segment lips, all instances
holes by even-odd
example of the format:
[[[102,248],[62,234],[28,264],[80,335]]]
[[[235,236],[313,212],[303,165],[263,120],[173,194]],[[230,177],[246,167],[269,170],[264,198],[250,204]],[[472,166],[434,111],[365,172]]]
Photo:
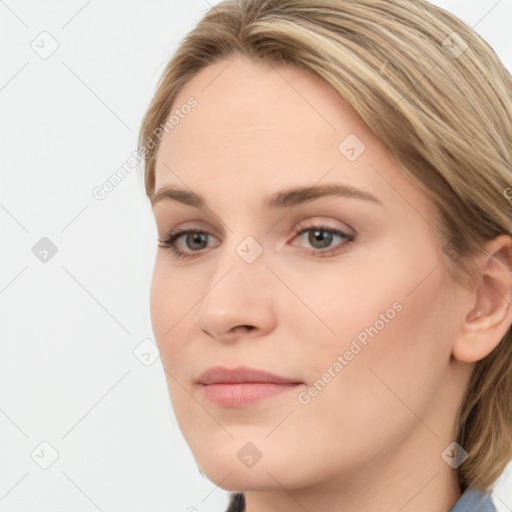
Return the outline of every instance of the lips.
[[[199,376],[197,380],[199,384],[207,385],[216,384],[231,384],[254,383],[279,384],[283,385],[290,384],[300,384],[301,381],[280,376],[267,372],[248,367],[241,366],[231,369],[220,366],[216,366],[208,369]]]
[[[202,395],[212,403],[220,407],[227,408],[247,407],[260,402],[295,390],[302,382],[263,371],[242,366],[233,369],[217,366],[208,369],[199,376],[198,381]]]

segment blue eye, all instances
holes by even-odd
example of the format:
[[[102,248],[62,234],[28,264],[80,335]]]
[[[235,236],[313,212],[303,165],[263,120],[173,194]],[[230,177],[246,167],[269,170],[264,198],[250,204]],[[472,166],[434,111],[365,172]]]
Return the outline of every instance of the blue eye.
[[[193,258],[200,255],[201,251],[207,246],[207,237],[211,235],[205,231],[193,230],[173,230],[168,234],[164,240],[157,239],[160,243],[159,247],[172,249],[171,250],[176,258],[185,259]],[[340,251],[336,247],[343,246],[354,240],[354,235],[349,235],[339,230],[323,225],[313,226],[296,231],[296,235],[300,237],[306,233],[311,232],[307,238],[308,243],[314,248],[311,252],[315,255],[321,255],[330,254],[334,252],[338,253]],[[191,253],[178,249],[178,240],[182,237],[184,237],[186,247],[192,251]],[[334,250],[329,247],[335,237],[339,237],[342,241],[337,244]],[[196,255],[192,253],[200,253]]]

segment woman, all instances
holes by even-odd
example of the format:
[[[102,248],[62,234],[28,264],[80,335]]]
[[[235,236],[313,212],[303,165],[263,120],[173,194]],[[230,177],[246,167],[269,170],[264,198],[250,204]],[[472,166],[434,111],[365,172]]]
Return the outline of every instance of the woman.
[[[140,151],[145,156],[145,187],[155,215],[159,242],[151,290],[151,318],[178,424],[204,475],[232,494],[229,510],[264,511],[494,511],[490,490],[512,456],[512,211],[512,78],[489,45],[459,19],[423,0],[227,0],[213,7],[183,41],[164,72],[141,126]]]

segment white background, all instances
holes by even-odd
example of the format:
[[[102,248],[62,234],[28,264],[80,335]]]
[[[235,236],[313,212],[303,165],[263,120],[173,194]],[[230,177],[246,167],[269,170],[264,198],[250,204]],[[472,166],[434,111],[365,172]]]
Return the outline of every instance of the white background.
[[[105,512],[158,511],[224,511],[228,494],[200,475],[172,413],[160,359],[146,367],[133,354],[134,348],[152,335],[149,313],[149,290],[157,234],[143,187],[141,165],[102,200],[94,199],[92,189],[103,184],[130,157],[136,146],[138,128],[164,66],[179,42],[209,8],[207,0],[131,0],[127,1],[101,0],[0,0],[0,138],[1,144],[0,237],[0,511]],[[507,67],[512,70],[512,0],[443,1],[434,2],[461,17],[492,45]],[[496,488],[494,499],[500,512],[512,511],[512,480],[509,467]],[[44,30],[59,44],[57,50],[45,60],[31,47]],[[57,247],[57,253],[43,264],[31,250],[45,236]],[[59,454],[55,462],[45,470],[39,466],[51,463],[52,450],[45,441]],[[45,49],[51,46],[51,39],[45,39]]]

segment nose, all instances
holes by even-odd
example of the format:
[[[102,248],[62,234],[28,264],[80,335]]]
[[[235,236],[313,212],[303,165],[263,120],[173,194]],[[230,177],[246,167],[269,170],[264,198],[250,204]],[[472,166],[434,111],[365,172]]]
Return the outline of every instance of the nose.
[[[262,257],[251,263],[247,263],[233,251],[233,256],[219,258],[219,262],[208,285],[203,292],[203,296],[196,309],[194,321],[197,326],[208,335],[221,341],[231,341],[242,336],[250,335],[251,338],[265,335],[275,328],[276,320],[276,313],[275,306],[276,302],[275,289],[276,283],[271,283],[273,275],[266,266]]]

